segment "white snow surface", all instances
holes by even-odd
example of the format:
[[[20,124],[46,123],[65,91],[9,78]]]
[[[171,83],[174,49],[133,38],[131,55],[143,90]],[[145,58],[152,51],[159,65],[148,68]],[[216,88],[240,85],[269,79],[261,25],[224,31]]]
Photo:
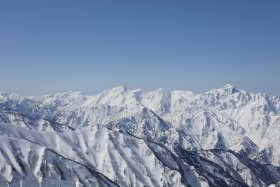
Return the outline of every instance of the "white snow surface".
[[[97,95],[91,96],[84,95],[80,92],[69,92],[37,97],[26,97],[19,94],[7,93],[0,93],[0,137],[1,141],[0,150],[0,184],[13,186],[26,185],[31,181],[35,186],[107,186],[212,186],[237,186],[241,184],[251,186],[266,186],[277,183],[280,179],[280,102],[280,98],[275,96],[271,97],[261,93],[249,93],[232,85],[228,84],[221,88],[198,94],[182,90],[169,91],[162,89],[147,92],[139,89],[132,90],[122,86],[106,90]],[[269,174],[260,176],[260,172],[265,170]],[[218,176],[223,182],[217,181]]]

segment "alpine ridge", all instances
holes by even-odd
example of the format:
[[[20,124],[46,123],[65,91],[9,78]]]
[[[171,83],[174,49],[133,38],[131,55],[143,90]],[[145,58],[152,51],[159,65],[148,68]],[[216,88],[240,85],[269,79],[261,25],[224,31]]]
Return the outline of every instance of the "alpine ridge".
[[[106,90],[94,96],[85,95],[80,92],[68,92],[36,97],[10,93],[0,93],[0,186],[136,186],[189,186],[193,187],[222,186],[254,186],[259,187],[280,185],[280,97],[267,95],[262,93],[250,93],[230,84],[226,85],[220,88],[197,94],[190,91],[180,90],[169,91],[161,88],[154,91],[134,90],[121,86]]]

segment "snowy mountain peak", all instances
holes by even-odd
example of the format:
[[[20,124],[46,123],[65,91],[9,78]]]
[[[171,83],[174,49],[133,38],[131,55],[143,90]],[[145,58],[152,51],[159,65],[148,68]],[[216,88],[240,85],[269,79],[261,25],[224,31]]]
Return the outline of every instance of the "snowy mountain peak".
[[[217,90],[220,90],[222,92],[229,93],[229,94],[237,92],[241,92],[240,91],[237,86],[227,83],[228,84],[226,84],[221,88]]]
[[[223,86],[223,87],[215,89],[213,89],[205,93],[207,95],[218,95],[216,94],[223,96],[228,96],[233,94],[238,93],[246,94],[246,92],[242,90],[241,91],[238,87],[231,84],[227,84]]]
[[[78,97],[83,95],[82,92],[78,91],[67,91],[69,92],[64,92],[53,94],[42,96],[43,97],[48,97],[59,98],[57,97],[64,98],[69,98]]]
[[[162,93],[166,93],[171,92],[163,88],[160,88],[156,90],[157,92]]]
[[[120,86],[106,90],[97,95],[85,96],[79,92],[67,92],[38,97],[26,97],[15,94],[0,94],[0,101],[0,175],[0,186],[20,186],[20,182],[28,185],[27,181],[34,181],[34,186],[53,186],[57,184],[64,186],[83,186],[75,184],[83,184],[87,186],[217,186],[266,186],[277,183],[280,179],[280,99],[262,94],[247,93],[230,84],[223,87],[199,94],[194,94],[189,91],[168,91],[161,89],[146,92],[139,89],[131,90],[124,86]],[[93,180],[100,182],[90,184]]]
[[[110,92],[115,93],[122,93],[128,91],[128,88],[125,86],[119,86],[115,87],[111,89],[110,88]]]
[[[9,99],[12,100],[21,100],[25,98],[24,96],[18,93],[13,93],[5,92],[1,92],[0,95],[0,99],[3,98]]]
[[[237,87],[236,86],[229,83],[228,83],[224,85],[223,88],[224,89],[237,89]]]

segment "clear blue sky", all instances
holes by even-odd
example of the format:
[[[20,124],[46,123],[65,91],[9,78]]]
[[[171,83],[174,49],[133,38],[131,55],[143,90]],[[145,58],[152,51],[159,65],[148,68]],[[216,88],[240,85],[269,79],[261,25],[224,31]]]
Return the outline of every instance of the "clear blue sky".
[[[228,82],[250,91],[259,92],[265,92],[271,95],[280,95],[280,0],[207,0],[203,1],[173,0],[62,0],[17,0],[0,0],[0,91],[19,92],[28,95],[38,95],[64,91],[79,90],[87,94],[92,94],[119,85],[125,85],[131,88],[140,88],[149,90],[161,87],[168,89],[187,89],[196,92],[200,92],[213,88],[221,87]]]

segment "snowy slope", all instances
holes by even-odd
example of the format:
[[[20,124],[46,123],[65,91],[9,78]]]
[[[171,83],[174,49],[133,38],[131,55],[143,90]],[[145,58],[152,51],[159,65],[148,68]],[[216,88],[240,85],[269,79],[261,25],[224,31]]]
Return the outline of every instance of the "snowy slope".
[[[34,118],[17,112],[2,110],[0,110],[0,123],[9,123],[16,124],[22,127],[24,127],[28,129],[31,129],[43,131],[56,131],[63,132],[71,130],[73,130],[74,129],[64,124],[60,124],[56,123],[56,122],[41,118]]]
[[[224,87],[199,94],[195,94],[189,91],[168,91],[163,89],[147,92],[140,90],[131,90],[123,86],[106,90],[95,96],[86,96],[79,92],[69,92],[37,97],[27,97],[16,94],[0,93],[0,129],[2,141],[1,148],[1,173],[0,182],[15,184],[31,179],[41,185],[52,184],[45,181],[60,181],[62,186],[80,184],[90,184],[87,176],[93,176],[97,181],[96,185],[145,186],[189,186],[267,186],[271,184],[275,184],[279,181],[280,151],[280,97],[270,97],[265,94],[249,93],[227,83]],[[34,151],[40,161],[48,164],[46,173],[48,177],[36,174],[41,170],[25,160],[30,159],[30,150]],[[19,149],[23,149],[21,157],[25,159],[22,163],[32,175],[20,172],[20,169],[10,157],[16,157],[17,153],[12,148],[15,144]],[[59,176],[51,177],[53,170],[67,178],[67,185]],[[55,169],[55,163],[71,172],[64,175],[64,169]],[[84,175],[78,177],[79,167]],[[46,159],[46,155],[52,155],[50,159]]]
[[[189,186],[228,186],[244,185],[265,186],[277,182],[280,178],[280,168],[267,165],[262,165],[245,157],[230,151],[222,150],[214,150],[191,152],[180,149],[176,150],[176,153],[172,153],[163,145],[151,142],[129,135],[109,130],[107,128],[97,125],[66,133],[48,132],[30,130],[10,124],[0,125],[1,141],[1,156],[3,176],[2,184],[9,183],[16,185],[20,183],[27,185],[31,182],[35,185],[54,185],[73,186],[77,184],[90,183],[90,179],[97,182],[96,185],[102,186],[102,182],[112,186],[116,184],[120,186]]]

